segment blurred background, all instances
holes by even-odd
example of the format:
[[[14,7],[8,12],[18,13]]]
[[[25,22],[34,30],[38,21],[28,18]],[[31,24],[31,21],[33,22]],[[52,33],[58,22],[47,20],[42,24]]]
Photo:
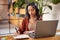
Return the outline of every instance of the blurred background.
[[[0,0],[0,34],[9,34],[9,33],[14,33],[16,30],[15,29],[16,27],[20,27],[21,26],[22,21],[26,15],[26,11],[25,8],[26,8],[26,6],[29,2],[38,1],[38,0],[33,0],[33,1],[32,0]],[[50,8],[47,7],[47,6],[44,6],[43,9],[42,13],[44,13],[42,18],[43,20],[59,20],[59,22],[58,22],[58,27],[57,27],[57,30],[60,30],[60,2],[58,2],[59,0],[58,1],[55,1],[55,0],[43,0],[43,4],[51,5],[49,6]],[[50,10],[50,8],[53,8]],[[50,7],[51,6],[51,7]]]

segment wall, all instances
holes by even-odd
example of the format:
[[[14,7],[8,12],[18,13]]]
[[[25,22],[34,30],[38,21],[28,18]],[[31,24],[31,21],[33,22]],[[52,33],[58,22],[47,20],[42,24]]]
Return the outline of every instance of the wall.
[[[60,29],[60,2],[59,4],[53,5],[53,12],[55,15],[55,19],[58,19],[59,21],[57,30],[58,29]]]
[[[58,4],[54,4],[50,3],[51,7],[52,5],[52,9],[51,11],[50,9],[48,14],[44,14],[43,16],[43,20],[52,20],[56,19],[59,20],[57,30],[60,30],[60,3]],[[48,11],[47,9],[46,11]]]
[[[4,19],[8,19],[8,6],[7,3],[8,5],[8,0],[0,0],[0,17]]]

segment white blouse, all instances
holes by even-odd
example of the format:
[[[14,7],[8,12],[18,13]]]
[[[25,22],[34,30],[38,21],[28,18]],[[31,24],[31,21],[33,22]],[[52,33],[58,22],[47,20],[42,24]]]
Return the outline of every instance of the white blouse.
[[[29,21],[28,27],[29,29],[29,31],[35,30],[36,26],[36,20],[35,22]]]

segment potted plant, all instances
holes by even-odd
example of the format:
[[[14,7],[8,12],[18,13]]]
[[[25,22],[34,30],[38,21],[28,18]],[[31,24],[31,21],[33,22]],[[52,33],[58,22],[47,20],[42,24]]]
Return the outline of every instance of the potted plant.
[[[16,7],[18,7],[18,13],[17,14],[19,14],[20,10],[21,7],[25,4],[25,0],[17,0],[17,1],[13,3],[13,9],[14,15],[16,15],[15,11],[14,13]]]
[[[13,9],[13,14],[16,15],[15,10],[16,7],[18,7],[16,2],[14,2],[12,3]]]
[[[39,13],[42,20],[43,13],[44,15],[43,11],[43,7],[46,6],[47,6],[51,9],[53,8],[51,6],[46,4],[44,6],[43,1],[45,0],[16,0],[18,1],[14,4],[14,8],[17,7],[18,7],[18,14],[20,10],[19,9],[24,5],[22,4],[26,4],[27,1],[28,3],[31,2],[35,2],[37,5],[39,9]]]
[[[25,4],[25,0],[17,0],[18,10],[18,15],[20,11],[20,7],[21,9],[24,4]]]

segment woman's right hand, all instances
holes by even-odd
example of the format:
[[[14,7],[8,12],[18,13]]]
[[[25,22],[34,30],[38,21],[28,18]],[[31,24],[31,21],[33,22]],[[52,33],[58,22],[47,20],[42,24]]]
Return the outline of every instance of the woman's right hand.
[[[17,36],[21,34],[18,33],[16,31],[13,36]]]

